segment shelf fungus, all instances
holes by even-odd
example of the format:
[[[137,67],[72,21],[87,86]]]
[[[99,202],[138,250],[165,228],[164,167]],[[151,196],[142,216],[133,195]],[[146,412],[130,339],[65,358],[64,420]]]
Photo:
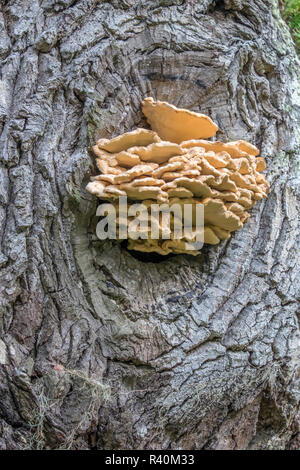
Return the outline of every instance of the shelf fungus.
[[[186,253],[197,255],[200,251],[190,248],[190,243],[194,241],[198,230],[195,220],[197,208],[200,204],[203,208],[203,218],[202,235],[204,243],[215,244],[230,238],[232,232],[241,228],[250,216],[249,210],[258,201],[266,197],[269,191],[269,185],[262,172],[266,167],[264,157],[258,157],[259,151],[254,145],[242,140],[227,143],[205,140],[214,136],[219,127],[207,116],[176,107],[165,102],[155,101],[151,98],[146,98],[142,104],[143,112],[153,130],[139,128],[110,139],[100,139],[92,148],[96,158],[96,164],[101,174],[94,176],[86,189],[104,201],[110,202],[114,206],[116,217],[116,238],[125,239],[122,233],[125,217],[127,224],[134,221],[134,208],[137,203],[143,203],[145,223],[136,225],[136,230],[125,232],[129,249],[145,252],[154,252],[164,255],[171,253]],[[153,205],[163,205],[171,207],[175,204],[184,212],[188,204],[192,209],[190,216],[190,232],[182,231],[178,237],[179,216],[174,211],[170,213],[167,227],[162,213],[154,220],[152,209]],[[120,197],[127,197],[126,211],[120,212]],[[152,227],[156,227],[157,238],[153,238]]]

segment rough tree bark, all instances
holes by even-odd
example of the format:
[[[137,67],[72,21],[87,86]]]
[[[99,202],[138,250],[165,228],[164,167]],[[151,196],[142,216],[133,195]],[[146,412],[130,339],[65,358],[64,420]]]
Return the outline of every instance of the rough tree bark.
[[[2,64],[0,95],[1,166],[0,171],[0,293],[0,447],[6,449],[64,448],[81,449],[249,449],[296,448],[299,444],[299,348],[297,310],[299,315],[299,200],[296,121],[297,60],[288,30],[280,17],[275,0],[150,0],[146,2],[131,0],[1,0],[0,49]],[[139,103],[146,96],[167,100],[176,105],[207,114],[219,123],[221,140],[246,139],[258,145],[267,159],[271,194],[253,208],[251,220],[227,242],[205,248],[197,258],[181,255],[153,262],[131,254],[116,242],[100,242],[95,235],[97,201],[83,189],[96,168],[87,147],[99,137],[109,137],[145,124]]]

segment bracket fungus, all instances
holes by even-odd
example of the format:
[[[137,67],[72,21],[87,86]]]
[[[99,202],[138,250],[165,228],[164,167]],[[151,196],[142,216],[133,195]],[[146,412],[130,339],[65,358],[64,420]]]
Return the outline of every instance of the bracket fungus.
[[[146,98],[142,104],[143,112],[153,130],[139,128],[111,139],[100,139],[92,148],[96,158],[96,163],[101,174],[94,176],[87,186],[87,190],[101,199],[112,202],[116,212],[117,234],[119,234],[123,215],[119,213],[118,201],[121,196],[128,196],[126,219],[129,223],[133,218],[131,208],[137,202],[142,202],[147,211],[148,221],[144,228],[138,227],[135,234],[130,231],[127,235],[129,249],[145,252],[154,252],[164,255],[171,253],[188,253],[196,255],[200,252],[189,248],[189,243],[195,240],[196,233],[194,209],[200,204],[204,207],[204,226],[203,231],[204,243],[216,244],[229,238],[232,232],[243,227],[250,215],[248,211],[256,202],[266,197],[269,191],[269,185],[264,175],[260,173],[266,168],[264,157],[258,157],[259,151],[254,145],[242,140],[227,143],[216,141],[203,140],[215,135],[219,127],[207,116],[176,107],[165,102],[155,101],[151,98]],[[170,207],[176,204],[184,210],[184,206],[190,204],[193,208],[191,224],[195,229],[189,237],[185,232],[179,237],[175,237],[176,213],[170,213],[168,240],[163,234],[166,228],[162,216],[158,220],[159,238],[153,239],[150,235],[151,224],[155,224],[150,207],[155,204],[165,203]]]

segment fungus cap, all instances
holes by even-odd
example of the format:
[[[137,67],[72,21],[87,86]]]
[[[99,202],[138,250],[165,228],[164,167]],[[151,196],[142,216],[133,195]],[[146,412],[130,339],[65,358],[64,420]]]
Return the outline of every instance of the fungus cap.
[[[145,116],[152,129],[156,131],[160,138],[172,142],[179,143],[186,140],[195,139],[208,138],[214,136],[219,127],[208,117],[208,116],[184,109],[178,108],[166,102],[158,101],[154,101],[152,97],[144,98],[142,105],[142,109]]]
[[[156,132],[141,128],[136,129],[136,130],[122,134],[112,139],[101,139],[97,141],[97,145],[99,148],[112,153],[120,152],[126,150],[130,147],[137,145],[138,146],[143,146],[148,145],[155,142],[159,142],[160,139]]]

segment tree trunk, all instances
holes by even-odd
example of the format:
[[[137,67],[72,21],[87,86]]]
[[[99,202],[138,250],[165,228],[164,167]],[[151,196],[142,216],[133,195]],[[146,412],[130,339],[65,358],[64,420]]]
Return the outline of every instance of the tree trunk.
[[[299,345],[297,311],[299,315],[299,184],[296,123],[297,61],[288,29],[280,17],[276,0],[151,0],[146,2],[130,0],[2,0],[0,20],[0,51],[2,62],[0,89],[0,236],[0,449],[278,449],[299,447]],[[250,221],[229,240],[214,246],[205,245],[200,256],[177,255],[167,258],[135,255],[116,241],[99,241],[95,234],[97,200],[84,189],[96,169],[88,148],[98,137],[110,137],[146,124],[141,113],[141,100],[148,96],[209,115],[219,126],[218,140],[245,139],[258,146],[267,160],[267,176],[271,186],[270,196],[252,209]]]

